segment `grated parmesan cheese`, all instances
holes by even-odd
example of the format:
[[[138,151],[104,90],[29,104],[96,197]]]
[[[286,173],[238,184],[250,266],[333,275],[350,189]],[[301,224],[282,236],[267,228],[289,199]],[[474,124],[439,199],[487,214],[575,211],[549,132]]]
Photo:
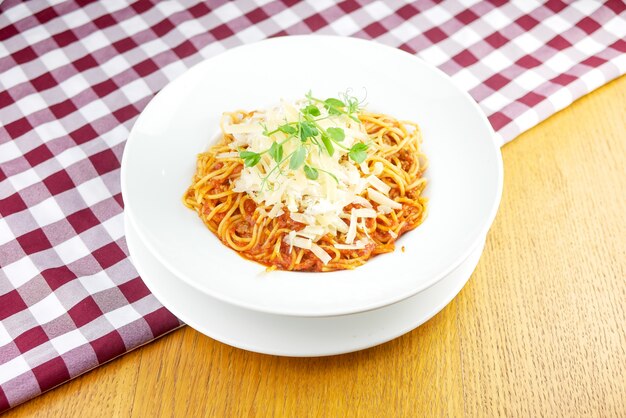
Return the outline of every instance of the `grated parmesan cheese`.
[[[296,235],[296,231],[290,231],[286,237],[285,236],[285,240],[289,245],[289,252],[291,255],[291,253],[293,249],[293,241]]]
[[[317,226],[306,226],[303,230],[299,231],[296,232],[296,235],[305,237],[310,239],[314,241],[316,241],[324,235],[325,231],[325,229],[321,227]]]
[[[326,265],[332,258],[328,253],[319,246],[316,244],[311,244],[311,248],[310,248],[314,255],[317,257]]]
[[[292,249],[294,247],[306,249],[311,249],[312,239],[296,236],[296,231],[290,231],[290,233],[285,236],[284,240],[290,247],[290,253]]]
[[[275,218],[282,215],[284,212],[281,207],[280,205],[274,205],[270,211],[267,215],[270,218]]]
[[[369,175],[366,180],[369,184],[379,191],[385,194],[388,194],[391,188],[388,184],[385,183],[377,177],[373,175]]]
[[[370,201],[369,201],[361,196],[356,196],[353,201],[352,203],[358,204],[363,206],[367,208],[371,208],[373,207]]]
[[[357,227],[357,217],[354,209],[353,209],[350,216],[350,222],[345,242],[349,244],[353,242],[356,237]]]
[[[293,245],[296,247],[306,249],[311,249],[312,243],[311,239],[307,238],[298,237],[296,236],[293,240]]]
[[[393,200],[381,193],[371,188],[367,189],[368,196],[371,200],[381,205],[385,205],[393,209],[401,209],[403,205]]]
[[[223,153],[217,154],[215,158],[220,159],[239,158],[239,153],[237,152],[225,152]]]
[[[388,214],[392,212],[392,208],[386,205],[380,205],[377,207],[377,211],[380,213],[384,214]]]
[[[311,225],[315,225],[315,219],[313,216],[300,213],[296,212],[291,212],[290,217],[293,221],[305,224]]]
[[[371,169],[366,162],[357,165],[346,156],[351,146],[358,142],[368,141],[368,136],[363,126],[345,115],[330,115],[321,104],[318,108],[322,117],[317,122],[321,128],[339,127],[346,133],[341,147],[336,147],[333,155],[323,152],[309,152],[305,159],[305,164],[319,169],[319,177],[314,180],[307,178],[303,170],[273,170],[275,163],[267,152],[262,153],[260,162],[252,167],[244,167],[233,186],[234,191],[247,193],[257,204],[272,207],[266,215],[270,218],[275,218],[289,211],[291,220],[306,225],[301,231],[290,231],[285,239],[291,253],[293,247],[308,249],[326,264],[333,258],[315,243],[325,235],[345,234],[345,243],[336,244],[356,249],[363,248],[365,244],[361,242],[353,243],[359,230],[366,231],[364,218],[375,218],[378,213],[387,213],[403,206],[388,197],[390,187],[378,177],[383,171],[383,164],[376,160]],[[289,156],[300,146],[299,141],[284,141],[288,136],[280,130],[269,137],[263,131],[273,131],[286,123],[294,123],[300,121],[300,109],[309,103],[280,101],[279,106],[256,112],[250,117],[236,122],[226,115],[221,123],[224,131],[235,138],[229,145],[232,151],[219,154],[217,158],[236,158],[240,149],[260,153],[268,149],[276,141],[283,143],[283,156]],[[349,215],[344,213],[344,208],[352,204],[362,206],[352,210]],[[379,205],[375,211],[372,202]]]
[[[374,209],[366,208],[359,208],[357,209],[353,209],[353,212],[357,218],[374,218],[378,215]]]

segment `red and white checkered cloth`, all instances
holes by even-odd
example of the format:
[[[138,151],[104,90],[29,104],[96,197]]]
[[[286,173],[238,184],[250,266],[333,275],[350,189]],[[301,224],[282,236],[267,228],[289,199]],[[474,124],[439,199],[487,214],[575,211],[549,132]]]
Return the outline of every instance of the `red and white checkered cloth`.
[[[129,260],[123,232],[123,204],[120,191],[119,167],[125,141],[135,118],[157,91],[192,65],[229,48],[273,36],[312,33],[334,34],[372,39],[408,51],[441,68],[478,101],[504,143],[575,100],[626,71],[626,7],[622,1],[503,1],[499,0],[427,1],[335,1],[256,0],[196,2],[190,1],[140,1],[129,4],[124,0],[42,1],[21,2],[5,0],[0,9],[0,412],[178,327],[180,323],[147,290]]]

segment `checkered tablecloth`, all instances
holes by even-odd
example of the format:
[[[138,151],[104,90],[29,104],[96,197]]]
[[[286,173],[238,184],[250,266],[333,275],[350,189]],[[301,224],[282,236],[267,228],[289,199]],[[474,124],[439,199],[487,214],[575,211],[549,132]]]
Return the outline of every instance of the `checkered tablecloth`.
[[[242,0],[230,2],[88,0],[78,1],[4,1],[0,6],[0,412],[7,409],[180,326],[179,322],[149,292],[130,263],[124,237],[119,168],[125,141],[135,119],[156,92],[195,63],[238,45],[280,35],[319,33],[365,38],[403,49],[442,69],[479,102],[503,143],[626,70],[626,8],[623,1],[461,1],[346,1]]]

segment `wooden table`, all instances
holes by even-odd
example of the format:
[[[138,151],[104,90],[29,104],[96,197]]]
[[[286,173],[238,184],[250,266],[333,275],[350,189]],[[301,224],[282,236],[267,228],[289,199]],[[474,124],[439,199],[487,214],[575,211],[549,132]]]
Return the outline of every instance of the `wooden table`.
[[[468,284],[451,304],[420,328],[387,344],[357,353],[326,358],[303,359],[274,357],[246,352],[218,343],[187,327],[128,354],[11,411],[7,418],[40,414],[48,417],[91,416],[295,416],[526,416],[626,416],[626,76],[585,97],[504,147],[505,182],[503,200],[479,265]]]

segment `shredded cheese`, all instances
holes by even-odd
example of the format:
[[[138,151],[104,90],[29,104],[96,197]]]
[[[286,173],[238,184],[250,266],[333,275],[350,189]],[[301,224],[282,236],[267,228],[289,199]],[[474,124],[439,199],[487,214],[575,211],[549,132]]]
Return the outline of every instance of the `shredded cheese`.
[[[368,196],[371,200],[382,205],[388,206],[393,209],[401,209],[403,205],[393,200],[381,193],[371,188],[367,189]]]
[[[283,214],[284,212],[281,207],[282,206],[276,205],[275,204],[267,215],[270,218],[275,218]]]
[[[296,232],[294,231],[290,231],[284,240],[289,244],[289,251],[290,255],[293,249],[293,241],[296,235]]]
[[[349,227],[341,218],[337,217],[334,221],[333,225],[337,230],[338,231],[342,233],[347,233],[349,229]]]
[[[356,217],[361,218],[374,218],[378,215],[374,209],[366,208],[360,208],[358,209],[353,209],[352,213],[354,213]]]
[[[384,168],[382,162],[378,161],[374,163],[374,165],[372,173],[373,175],[377,176],[381,174]]]
[[[309,215],[299,213],[295,212],[290,214],[290,218],[296,222],[297,222],[310,225],[314,225],[315,221],[315,218]]]
[[[380,205],[377,207],[377,211],[380,213],[384,214],[388,214],[392,212],[392,208],[386,205]]]
[[[358,204],[363,206],[367,208],[371,208],[373,207],[370,201],[369,201],[361,196],[356,196],[353,201],[352,203]]]
[[[279,140],[283,145],[283,156],[291,155],[300,146],[299,141],[285,141],[288,135],[276,128],[287,123],[296,123],[300,121],[300,109],[307,106],[307,102],[282,102],[273,108],[255,112],[252,117],[234,121],[226,115],[222,120],[222,126],[225,132],[235,137],[230,146],[232,151],[219,154],[217,158],[237,158],[241,149],[262,154],[260,161],[252,167],[244,167],[233,186],[234,192],[246,192],[257,204],[272,207],[266,215],[270,218],[276,218],[288,211],[292,220],[306,226],[299,231],[290,231],[285,240],[291,253],[293,247],[308,249],[326,264],[332,259],[316,242],[328,234],[335,236],[345,233],[345,242],[336,244],[341,248],[363,249],[364,243],[353,243],[360,229],[367,235],[364,218],[376,218],[377,213],[388,213],[403,206],[388,197],[390,187],[378,177],[383,171],[383,164],[377,160],[370,169],[367,161],[357,164],[346,156],[349,150],[354,143],[368,141],[368,136],[363,126],[345,115],[330,115],[324,106],[318,105],[321,117],[318,122],[322,129],[337,127],[343,129],[345,136],[340,147],[336,147],[332,156],[324,152],[309,152],[303,163],[319,169],[319,176],[314,180],[308,178],[302,169],[294,170],[286,169],[274,170],[276,163],[266,150]],[[352,204],[360,206],[348,215],[344,213],[345,207]],[[270,138],[263,131],[276,131]],[[375,211],[371,202],[379,205]],[[341,218],[349,219],[349,224]]]
[[[311,249],[312,241],[311,239],[302,237],[296,236],[296,231],[290,231],[290,233],[284,237],[284,241],[290,246],[290,253],[294,247],[306,249]]]
[[[316,244],[311,244],[311,248],[310,248],[314,255],[317,257],[326,265],[332,258],[328,253],[319,246]]]
[[[381,192],[387,195],[389,192],[391,188],[388,184],[385,183],[377,177],[373,175],[371,175],[367,177],[367,179],[368,183],[376,189]]]
[[[223,152],[225,153],[220,153],[216,155],[217,160],[218,159],[222,159],[237,158],[239,157],[239,153],[237,152]]]
[[[357,226],[357,216],[355,212],[355,209],[353,209],[350,216],[350,222],[347,234],[346,235],[346,243],[350,244],[353,243],[354,239],[356,238]]]
[[[298,237],[296,236],[293,240],[293,245],[296,247],[306,249],[311,249],[312,243],[311,239],[307,238]]]
[[[299,231],[296,232],[296,235],[305,237],[310,239],[314,241],[317,241],[320,237],[324,235],[324,233],[325,229],[321,227],[311,226],[306,226],[303,230]]]

